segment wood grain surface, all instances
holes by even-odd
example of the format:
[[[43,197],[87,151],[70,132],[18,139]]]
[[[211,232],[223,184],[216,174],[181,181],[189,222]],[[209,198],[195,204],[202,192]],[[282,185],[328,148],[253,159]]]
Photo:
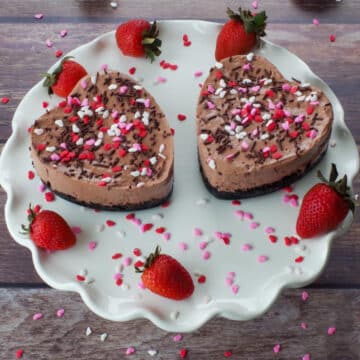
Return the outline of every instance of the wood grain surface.
[[[2,359],[13,359],[17,349],[23,349],[25,359],[48,360],[70,359],[70,354],[79,354],[75,359],[152,359],[147,350],[159,351],[153,359],[180,359],[179,349],[188,349],[187,360],[205,359],[209,360],[224,359],[224,351],[232,351],[232,359],[260,360],[279,359],[297,360],[307,353],[311,354],[311,360],[358,360],[360,352],[360,290],[310,290],[307,302],[301,300],[301,290],[287,290],[266,315],[258,319],[245,322],[239,322],[222,319],[213,319],[198,331],[182,335],[182,340],[174,343],[173,336],[177,334],[165,332],[156,328],[146,320],[117,323],[101,319],[86,309],[78,295],[69,293],[59,295],[58,291],[47,289],[12,289],[2,288],[0,292],[0,307],[2,319],[0,326],[0,337],[2,345]],[[136,348],[136,353],[128,357],[124,354],[129,346]],[[31,319],[35,313],[43,313],[43,318],[35,321]],[[57,309],[65,309],[64,316],[59,319],[56,315]],[[282,345],[279,354],[274,354],[273,347],[278,344]],[[336,327],[336,333],[330,337],[327,332],[330,327]],[[106,341],[102,342],[99,336],[104,333],[108,334]],[[93,331],[90,336],[84,335],[88,326]],[[300,323],[306,323],[307,329],[302,328]],[[346,312],[337,311],[347,308]]]
[[[159,330],[146,320],[117,323],[101,319],[88,310],[78,295],[49,289],[36,274],[29,251],[14,242],[7,231],[3,210],[6,199],[6,193],[0,188],[0,326],[0,359],[13,359],[17,349],[24,349],[24,359],[124,359],[127,346],[134,346],[137,350],[132,359],[152,359],[147,350],[159,350],[153,359],[179,359],[179,349],[188,348],[187,359],[224,359],[224,351],[233,351],[232,359],[251,360],[275,359],[288,360],[301,360],[304,354],[311,353],[311,360],[360,360],[360,217],[357,211],[353,225],[348,233],[335,240],[328,264],[322,276],[309,287],[310,298],[306,303],[301,300],[301,290],[287,290],[264,316],[244,323],[215,318],[195,333],[184,334],[182,342],[173,342],[172,334]],[[225,22],[225,7],[251,6],[251,2],[204,0],[193,1],[145,0],[119,0],[117,9],[111,8],[110,1],[86,0],[16,0],[10,1],[0,0],[0,97],[7,96],[11,99],[7,105],[0,104],[0,153],[11,132],[11,120],[18,104],[29,89],[41,79],[41,75],[56,61],[54,53],[59,48],[65,53],[105,32],[114,30],[117,24],[127,19],[141,16],[150,19],[198,19]],[[344,107],[346,123],[360,148],[360,122],[358,118],[360,99],[360,0],[259,0],[260,9],[266,9],[269,17],[268,40],[285,47],[299,56],[333,89]],[[65,316],[60,319],[54,315],[59,308],[65,308]],[[45,317],[33,322],[32,315],[41,311]],[[327,334],[327,328],[334,326],[338,329],[332,337]],[[360,193],[360,182],[358,177],[354,184],[354,192]],[[87,338],[84,330],[90,325],[94,333]],[[274,355],[273,346],[281,343],[281,352]],[[54,40],[54,48],[48,48],[45,44],[46,39]],[[109,336],[105,342],[100,342],[100,334],[107,332]],[[44,13],[43,20],[34,20],[35,13]],[[63,40],[58,33],[67,28],[68,34]],[[313,17],[320,19],[320,26],[311,25]],[[329,34],[336,34],[335,44],[329,41]],[[300,327],[301,321],[308,323],[308,330]]]

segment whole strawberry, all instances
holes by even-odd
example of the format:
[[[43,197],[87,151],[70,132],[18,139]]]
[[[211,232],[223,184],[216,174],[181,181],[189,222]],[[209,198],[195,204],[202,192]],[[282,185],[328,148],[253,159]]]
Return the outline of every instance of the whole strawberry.
[[[216,45],[215,57],[217,61],[221,60],[228,57],[241,54],[247,54],[257,43],[260,36],[265,36],[266,21],[267,17],[265,11],[263,11],[257,14],[253,14],[249,11],[238,9],[239,13],[234,12],[228,8],[227,13],[230,19],[222,28],[219,33],[217,38]]]
[[[124,55],[135,57],[144,57],[149,58],[152,62],[155,58],[161,54],[160,48],[162,41],[157,38],[159,33],[157,26],[156,21],[151,24],[147,21],[142,19],[135,19],[119,25],[116,31],[115,36],[118,47]]]
[[[136,268],[136,272],[142,272],[142,276],[141,276],[143,284],[151,291],[161,296],[175,300],[182,300],[187,298],[192,295],[194,288],[193,280],[188,272],[177,260],[170,256],[165,254],[160,254],[160,248],[156,247],[155,253],[149,255],[142,270]]]
[[[74,245],[76,241],[76,238],[73,232],[65,220],[60,215],[53,211],[47,210],[43,210],[39,212],[35,212],[33,208],[30,205],[28,213],[29,226],[22,225],[23,233],[29,233],[30,237],[38,247],[49,250],[64,250]]]
[[[318,175],[323,182],[315,184],[304,196],[296,224],[296,230],[299,236],[303,238],[309,238],[321,235],[329,232],[333,230],[343,221],[350,210],[354,211],[355,205],[350,193],[350,189],[347,184],[347,178],[346,174],[342,179],[336,181],[338,174],[335,164],[332,164],[329,180],[326,180],[319,171]]]
[[[54,93],[61,97],[67,97],[71,92],[80,79],[87,75],[87,72],[82,65],[74,61],[70,60],[73,57],[64,57],[60,63],[60,65],[54,70],[52,74],[45,74],[45,79],[43,85],[48,88],[49,95]]]

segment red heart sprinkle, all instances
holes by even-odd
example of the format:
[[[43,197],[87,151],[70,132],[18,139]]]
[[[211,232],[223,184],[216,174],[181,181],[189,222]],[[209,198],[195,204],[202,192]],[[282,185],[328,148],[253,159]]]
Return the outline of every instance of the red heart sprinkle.
[[[135,74],[136,70],[136,68],[135,67],[131,67],[129,70],[129,72],[131,75]]]
[[[180,357],[183,359],[187,356],[187,349],[181,349],[179,352]]]
[[[182,114],[178,114],[177,117],[179,121],[183,121],[186,120],[186,115]]]
[[[45,199],[47,202],[51,202],[55,200],[55,195],[51,192],[46,192],[45,195]]]
[[[155,233],[161,234],[165,232],[166,228],[164,227],[160,227],[155,230],[157,232]]]
[[[122,257],[122,254],[120,253],[114,253],[116,254],[112,255],[112,259],[114,260],[118,259]]]
[[[200,283],[201,284],[206,282],[206,276],[205,275],[201,275],[198,277],[198,281],[197,279],[198,283]]]
[[[16,358],[18,359],[22,358],[24,351],[25,350],[20,349],[16,351]]]
[[[115,226],[113,225],[117,225],[115,224],[117,223],[112,220],[106,220],[106,225],[110,227]]]
[[[29,172],[28,170],[28,179],[30,180],[34,179],[35,175],[35,173],[34,172],[30,170]]]

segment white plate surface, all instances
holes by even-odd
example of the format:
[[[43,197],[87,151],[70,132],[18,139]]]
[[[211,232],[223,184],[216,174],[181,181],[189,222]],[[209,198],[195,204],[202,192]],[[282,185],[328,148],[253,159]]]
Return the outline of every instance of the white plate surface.
[[[113,32],[105,34],[69,53],[91,73],[98,71],[102,64],[126,73],[130,67],[136,66],[135,77],[154,95],[175,130],[175,186],[170,206],[135,212],[143,223],[154,223],[154,228],[143,235],[138,227],[127,220],[122,212],[95,212],[59,198],[50,204],[44,200],[44,194],[39,191],[39,177],[28,181],[27,174],[32,167],[28,149],[30,140],[26,129],[43,113],[42,100],[55,105],[60,99],[48,97],[40,82],[30,90],[20,104],[13,118],[13,133],[4,148],[0,161],[0,181],[8,196],[5,208],[6,223],[13,238],[20,244],[30,249],[36,271],[47,284],[58,289],[78,292],[87,306],[101,317],[117,321],[146,318],[161,328],[170,331],[194,331],[213,316],[221,316],[232,319],[245,320],[257,317],[269,308],[284,287],[302,287],[315,280],[324,268],[333,238],[349,227],[352,219],[348,217],[338,231],[319,238],[303,241],[297,246],[285,247],[283,237],[293,235],[298,208],[283,202],[285,191],[242,201],[240,206],[216,199],[207,192],[200,177],[196,155],[195,112],[200,83],[204,80],[210,67],[214,65],[214,40],[220,28],[219,24],[200,21],[165,21],[158,23],[163,43],[161,59],[178,65],[177,71],[161,69],[158,60],[152,64],[143,59],[136,59],[122,56],[116,46]],[[343,110],[336,96],[324,82],[311,72],[308,66],[292,53],[266,41],[259,53],[275,64],[287,78],[293,77],[323,89],[333,105],[335,118],[331,141],[337,145],[329,148],[325,157],[317,168],[327,173],[331,163],[336,163],[340,174],[347,173],[351,182],[358,172],[359,160],[355,143],[344,122]],[[122,269],[124,286],[116,286],[113,276],[129,256],[134,264],[137,259],[132,252],[134,248],[140,248],[146,255],[158,245],[167,253],[177,258],[193,275],[196,288],[192,297],[185,301],[177,302],[160,297],[138,287],[140,278],[131,265]],[[28,238],[19,234],[20,224],[26,221],[26,208],[29,203],[38,204],[61,213],[71,225],[81,227],[76,247],[66,251],[50,253],[38,250]],[[294,185],[294,192],[301,197],[317,180],[314,170]],[[230,245],[226,245],[214,235],[215,231],[232,233]],[[266,233],[267,227],[273,227],[279,240],[276,244],[270,242]],[[88,272],[87,279],[94,279],[90,285],[75,279],[85,268]],[[165,226],[171,237],[168,241],[153,229]],[[253,214],[254,220],[241,219],[234,213],[238,210]],[[115,221],[117,225],[99,231],[108,219]],[[189,47],[183,46],[182,37],[186,33],[192,43]],[[206,283],[197,283],[198,274],[206,275]],[[195,227],[203,230],[203,236],[194,236],[193,231]],[[178,113],[186,114],[187,119],[181,123],[177,118]],[[159,75],[166,78],[166,83],[155,84]],[[123,254],[122,258],[113,261],[112,255],[119,252]],[[226,279],[233,272],[233,290]],[[89,250],[89,241],[98,243],[94,250]],[[269,260],[262,263],[257,260],[263,254]],[[253,250],[243,251],[244,244],[250,244]],[[304,256],[303,263],[294,263],[298,256]],[[208,242],[206,249],[200,250],[201,242]],[[256,222],[260,226],[251,230],[251,222]],[[193,73],[203,71],[203,76],[195,77]],[[204,255],[207,250],[210,258],[205,260]],[[183,242],[188,250],[182,250]]]

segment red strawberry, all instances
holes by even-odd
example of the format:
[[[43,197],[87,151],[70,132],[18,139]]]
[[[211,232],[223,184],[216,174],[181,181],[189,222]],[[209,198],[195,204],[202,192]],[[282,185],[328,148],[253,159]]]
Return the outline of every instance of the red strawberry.
[[[330,232],[336,228],[345,218],[349,210],[354,211],[354,202],[350,193],[350,189],[347,185],[347,178],[346,174],[341,180],[336,181],[338,174],[336,166],[332,164],[329,181],[324,178],[322,174],[318,171],[318,175],[323,182],[315,184],[304,196],[297,220],[296,229],[297,233],[303,238],[309,238]]]
[[[156,22],[155,20],[151,25],[148,21],[141,19],[134,19],[118,26],[115,36],[118,47],[124,55],[135,57],[144,57],[149,58],[152,62],[155,58],[161,54],[160,47],[162,42],[157,37],[159,33]]]
[[[239,8],[239,14],[235,13],[230,9],[228,7],[227,12],[230,19],[222,28],[219,33],[217,38],[215,56],[216,60],[218,61],[231,56],[248,53],[256,44],[260,36],[265,36],[266,21],[267,17],[265,11],[263,11],[257,14],[253,14],[249,11],[243,10]]]
[[[50,94],[54,93],[61,97],[67,97],[71,92],[80,79],[87,75],[87,71],[85,70],[83,66],[76,62],[68,59],[73,58],[69,56],[70,57],[64,57],[60,63],[60,65],[54,70],[52,74],[46,73],[45,78],[43,85],[48,88],[48,93]]]
[[[71,229],[64,219],[60,215],[53,211],[47,210],[43,210],[37,213],[30,206],[28,213],[29,226],[22,225],[23,233],[29,233],[30,237],[37,246],[49,250],[64,250],[74,245],[76,241],[76,237]]]
[[[187,298],[192,295],[194,288],[193,280],[188,272],[177,260],[170,256],[165,254],[160,254],[160,248],[156,247],[155,253],[149,255],[145,263],[143,271],[136,267],[136,272],[143,272],[141,277],[144,285],[151,291],[161,296],[175,300],[182,300]]]

